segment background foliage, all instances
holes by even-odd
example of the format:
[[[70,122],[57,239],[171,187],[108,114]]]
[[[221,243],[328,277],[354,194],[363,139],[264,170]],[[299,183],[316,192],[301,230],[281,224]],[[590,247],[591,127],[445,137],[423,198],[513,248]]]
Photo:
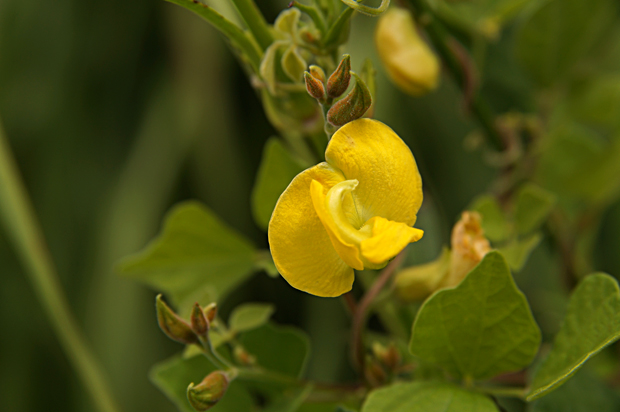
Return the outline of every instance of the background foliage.
[[[266,236],[251,216],[251,192],[265,143],[275,132],[266,119],[261,105],[238,65],[215,30],[176,5],[151,0],[94,2],[1,0],[0,5],[0,114],[70,301],[125,411],[171,411],[176,409],[147,379],[151,366],[179,350],[158,331],[153,309],[154,292],[113,272],[120,258],[138,251],[159,232],[165,212],[180,200],[199,199],[224,222],[262,250],[267,247]],[[560,327],[572,282],[595,269],[620,276],[620,169],[620,20],[614,0],[531,1],[515,21],[506,16],[506,29],[493,41],[480,41],[481,33],[462,33],[463,41],[472,48],[482,77],[482,90],[496,114],[512,111],[543,114],[545,139],[534,154],[538,163],[532,180],[554,194],[557,205],[548,222],[524,221],[518,209],[486,231],[500,247],[510,248],[524,267],[514,278],[527,296],[545,342],[550,342]],[[439,90],[422,98],[407,97],[388,82],[371,45],[375,20],[357,15],[346,51],[351,54],[353,68],[361,67],[363,57],[372,57],[379,72],[376,117],[395,128],[416,155],[426,191],[419,221],[427,236],[409,252],[408,263],[423,263],[438,256],[462,210],[471,205],[491,211],[495,207],[475,199],[490,189],[498,172],[485,151],[468,149],[478,127],[464,109],[461,93],[449,76],[443,76]],[[93,410],[53,334],[12,249],[0,230],[0,397],[5,411]],[[282,280],[260,272],[221,305],[224,318],[241,302],[272,302],[276,308],[272,316],[277,323],[298,325],[310,335],[312,353],[306,367],[307,377],[328,381],[353,378],[346,351],[348,320],[339,301],[313,297],[293,289]],[[577,378],[593,386],[589,373],[608,382],[589,391],[602,399],[579,410],[615,410],[609,383],[617,385],[616,345],[605,350],[569,384],[578,389]],[[260,1],[260,6],[270,23],[289,1]],[[452,11],[482,23],[487,15],[463,2]],[[541,234],[527,262],[518,255],[539,229]],[[487,1],[489,11],[510,10],[510,1]],[[533,405],[535,411],[553,411],[548,397]],[[547,206],[532,204],[527,191],[518,198],[539,211]],[[518,402],[505,406],[519,412],[524,407]],[[211,2],[226,11],[226,1]],[[446,387],[431,388],[439,397]],[[166,379],[165,369],[155,379]],[[239,250],[233,238],[230,248]]]

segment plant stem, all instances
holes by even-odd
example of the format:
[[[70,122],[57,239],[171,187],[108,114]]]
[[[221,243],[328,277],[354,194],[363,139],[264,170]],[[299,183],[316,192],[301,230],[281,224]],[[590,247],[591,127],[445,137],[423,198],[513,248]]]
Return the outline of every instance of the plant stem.
[[[363,330],[368,310],[373,301],[389,280],[405,257],[405,253],[403,252],[396,256],[380,274],[377,279],[362,298],[357,306],[357,310],[354,314],[353,319],[351,335],[351,348],[353,361],[358,370],[364,372],[364,365],[365,361],[363,339]]]
[[[419,15],[427,15],[431,17],[429,22],[425,25],[425,29],[438,54],[439,54],[457,83],[463,91],[467,92],[469,86],[467,74],[460,60],[454,52],[450,44],[455,41],[431,8],[425,0],[408,0],[415,12]],[[483,129],[488,142],[492,147],[499,151],[503,150],[505,145],[501,135],[497,129],[494,122],[494,117],[486,101],[478,93],[474,93],[469,102],[469,107]]]
[[[87,344],[67,303],[46,245],[43,234],[36,220],[35,215],[20,177],[12,154],[0,122],[0,219],[4,224],[8,236],[14,245],[37,296],[66,354],[91,396],[98,410],[102,412],[115,412],[120,411],[105,380],[101,368]]]

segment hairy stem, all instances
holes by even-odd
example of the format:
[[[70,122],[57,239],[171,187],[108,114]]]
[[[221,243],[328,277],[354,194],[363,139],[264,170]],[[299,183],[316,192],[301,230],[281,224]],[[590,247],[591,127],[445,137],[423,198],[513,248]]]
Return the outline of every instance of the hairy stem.
[[[3,223],[8,237],[13,243],[38,298],[65,352],[100,412],[116,412],[120,410],[114,400],[101,368],[87,344],[67,303],[46,245],[42,231],[39,226],[19,174],[1,124],[0,125],[0,219]]]

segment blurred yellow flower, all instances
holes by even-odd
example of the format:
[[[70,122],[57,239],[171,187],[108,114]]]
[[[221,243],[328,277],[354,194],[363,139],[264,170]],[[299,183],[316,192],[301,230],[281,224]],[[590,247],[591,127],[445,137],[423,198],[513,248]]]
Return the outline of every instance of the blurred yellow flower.
[[[268,233],[271,251],[276,267],[291,286],[314,295],[326,297],[338,296],[350,290],[354,279],[353,269],[378,269],[383,267],[409,243],[419,240],[423,234],[422,230],[411,227],[415,222],[422,200],[422,184],[415,160],[407,145],[387,126],[375,120],[359,119],[343,126],[334,134],[326,150],[326,161],[308,169],[297,175],[280,197],[270,221]]]
[[[392,8],[380,17],[375,32],[375,42],[379,56],[391,80],[403,91],[414,96],[424,95],[438,86],[440,64],[434,53],[417,32],[413,18],[408,10],[399,8]]]

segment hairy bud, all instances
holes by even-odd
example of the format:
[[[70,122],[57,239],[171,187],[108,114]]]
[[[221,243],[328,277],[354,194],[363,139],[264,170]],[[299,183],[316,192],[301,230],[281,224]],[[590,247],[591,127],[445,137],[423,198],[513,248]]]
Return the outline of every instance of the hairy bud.
[[[204,308],[204,312],[207,319],[209,323],[211,323],[215,320],[217,313],[217,304],[214,302],[209,304]]]
[[[357,74],[351,72],[356,81],[355,87],[349,92],[349,94],[334,104],[327,113],[327,120],[333,125],[338,127],[362,117],[372,104],[372,97],[366,85]]]
[[[215,405],[224,395],[228,387],[230,379],[227,374],[221,371],[214,371],[205,377],[202,382],[197,385],[190,384],[187,389],[187,398],[192,407],[197,411],[206,411]]]
[[[326,80],[326,76],[324,71],[320,66],[312,65],[310,66],[309,67],[309,72],[314,78],[319,80],[320,82],[324,84]]]
[[[322,82],[318,79],[312,76],[312,74],[306,71],[304,75],[306,87],[309,95],[316,99],[320,101],[324,100],[325,96],[325,88]]]
[[[204,312],[198,303],[195,303],[194,307],[193,307],[190,319],[191,323],[191,327],[195,334],[201,337],[206,337],[209,329],[209,323]]]
[[[190,326],[173,311],[163,300],[161,294],[156,297],[156,305],[158,322],[161,329],[168,337],[178,342],[186,344],[192,344],[200,342]]]
[[[339,97],[346,91],[349,86],[350,81],[351,77],[351,71],[350,55],[344,55],[336,70],[332,74],[329,78],[326,85],[328,97],[333,98]]]

